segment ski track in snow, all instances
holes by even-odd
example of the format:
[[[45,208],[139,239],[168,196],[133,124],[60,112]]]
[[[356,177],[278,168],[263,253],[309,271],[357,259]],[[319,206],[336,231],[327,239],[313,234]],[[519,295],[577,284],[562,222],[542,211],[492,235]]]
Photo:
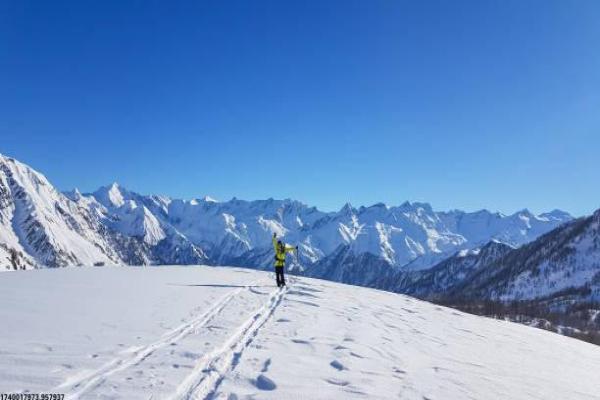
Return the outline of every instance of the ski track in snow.
[[[170,400],[212,399],[226,373],[232,371],[237,366],[243,352],[258,334],[261,328],[271,317],[282,300],[288,290],[288,286],[282,289],[278,289],[271,294],[268,301],[257,310],[226,341],[221,347],[203,357],[194,370],[179,386]]]
[[[164,335],[158,340],[141,348],[134,348],[127,357],[115,359],[105,364],[99,368],[89,373],[77,375],[66,381],[54,389],[54,392],[67,394],[67,398],[72,399],[78,399],[90,390],[102,384],[107,378],[115,373],[139,364],[157,350],[164,347],[177,342],[197,329],[204,326],[220,314],[225,307],[232,299],[243,291],[248,290],[259,281],[255,281],[244,287],[234,290],[220,298],[212,307],[200,316],[188,322],[183,324]]]
[[[0,319],[19,330],[7,330],[0,342],[0,393],[64,393],[66,399],[212,400],[309,398],[314,399],[390,399],[564,400],[598,400],[597,372],[600,367],[600,347],[525,326],[470,315],[400,295],[299,277],[290,277],[290,288],[275,289],[271,273],[212,267],[167,267],[151,269],[124,268],[66,269],[2,275]],[[43,330],[50,324],[73,329]],[[28,296],[32,289],[41,297]]]

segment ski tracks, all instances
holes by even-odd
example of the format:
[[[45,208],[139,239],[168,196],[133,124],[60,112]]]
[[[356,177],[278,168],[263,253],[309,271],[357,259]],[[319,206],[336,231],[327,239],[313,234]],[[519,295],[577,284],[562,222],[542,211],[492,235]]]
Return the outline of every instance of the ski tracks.
[[[205,355],[197,364],[191,374],[183,380],[170,400],[208,399],[212,398],[226,374],[234,369],[239,362],[243,352],[252,342],[262,327],[271,317],[282,300],[288,288],[278,289],[272,293],[266,303],[258,309],[226,340],[222,346]]]
[[[247,286],[233,291],[223,296],[211,307],[206,312],[190,321],[183,324],[162,336],[160,339],[148,345],[135,349],[124,356],[113,360],[103,365],[98,369],[72,377],[57,387],[56,386],[55,391],[66,393],[68,399],[78,399],[90,390],[100,385],[110,376],[118,372],[139,364],[152,354],[157,350],[176,342],[188,335],[197,329],[204,326],[214,318],[219,315],[229,302],[243,291],[248,289],[257,282],[253,282]]]

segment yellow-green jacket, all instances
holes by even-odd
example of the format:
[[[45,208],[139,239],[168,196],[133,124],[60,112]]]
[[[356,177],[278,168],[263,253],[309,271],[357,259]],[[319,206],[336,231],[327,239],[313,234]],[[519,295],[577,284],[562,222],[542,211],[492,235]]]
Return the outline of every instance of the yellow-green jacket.
[[[272,240],[275,253],[275,267],[284,267],[286,255],[288,252],[292,252],[296,250],[296,248],[292,246],[285,244],[280,247],[277,242],[277,238],[273,236]]]

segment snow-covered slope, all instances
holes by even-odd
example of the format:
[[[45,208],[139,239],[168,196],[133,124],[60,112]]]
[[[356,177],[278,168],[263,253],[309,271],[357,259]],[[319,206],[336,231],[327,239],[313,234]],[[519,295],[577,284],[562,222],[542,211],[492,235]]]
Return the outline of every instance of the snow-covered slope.
[[[99,219],[108,227],[124,237],[132,238],[141,243],[141,250],[138,250],[139,256],[133,256],[133,260],[128,260],[127,264],[194,264],[207,261],[207,257],[201,247],[194,244],[171,224],[166,217],[170,199],[158,196],[143,196],[125,189],[114,183],[112,185],[101,188],[92,195],[82,195],[76,191],[78,195],[73,199],[80,204],[85,205],[94,209]]]
[[[230,268],[198,267],[125,268],[109,267],[101,268],[42,270],[0,275],[0,321],[11,328],[3,331],[0,343],[0,392],[65,393],[68,399],[287,399],[291,398],[328,399],[522,399],[599,399],[597,374],[600,369],[600,347],[526,326],[469,315],[400,295],[305,278],[291,278],[289,287],[282,291],[273,286],[273,277],[263,272]]]
[[[525,300],[551,297],[560,294],[567,295],[569,291],[580,300],[600,300],[600,209],[591,216],[572,221],[540,237],[534,241],[510,252],[482,268],[454,289],[454,295],[463,297],[484,298],[495,300]]]
[[[26,266],[34,263],[51,266],[79,265],[84,264],[90,265],[97,262],[110,263],[121,262],[120,258],[102,234],[103,227],[93,219],[87,210],[70,201],[50,184],[45,177],[18,161],[0,155],[0,242],[6,250],[23,254]],[[0,265],[9,268],[14,266],[2,259]]]
[[[373,268],[420,270],[430,267],[459,250],[478,247],[496,238],[514,246],[519,246],[571,219],[568,214],[558,211],[536,216],[525,210],[510,216],[484,211],[469,213],[459,211],[436,212],[426,203],[405,203],[397,207],[378,204],[368,207],[355,208],[348,204],[338,212],[326,213],[293,200],[272,200],[246,201],[235,199],[221,203],[208,198],[187,201],[158,196],[141,195],[114,184],[101,188],[94,193],[82,194],[76,190],[62,194],[56,191],[41,174],[11,158],[0,156],[0,222],[3,228],[0,235],[0,269],[15,269],[13,253],[23,254],[17,268],[38,265],[56,266],[100,263],[151,264],[189,264],[206,263],[226,265],[250,265],[260,269],[269,268],[272,263],[271,235],[275,232],[286,241],[300,244],[302,262],[289,264],[291,268],[305,267],[305,274],[360,284],[370,281]]]

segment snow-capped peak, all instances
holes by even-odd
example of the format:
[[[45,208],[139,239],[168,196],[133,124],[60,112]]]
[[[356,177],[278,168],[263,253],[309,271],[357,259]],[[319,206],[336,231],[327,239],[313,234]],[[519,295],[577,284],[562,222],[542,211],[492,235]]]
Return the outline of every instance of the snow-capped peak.
[[[64,191],[63,194],[70,199],[76,202],[80,200],[81,199],[83,195],[82,194],[78,188],[74,188],[73,190],[68,191]]]
[[[124,205],[126,197],[125,196],[122,189],[118,183],[115,182],[110,185],[101,187],[97,191],[93,193],[94,197],[101,203],[107,207],[111,208],[114,207],[120,207]]]
[[[209,203],[218,203],[218,200],[215,199],[207,195],[205,195],[202,199],[202,201]]]
[[[540,218],[544,218],[550,220],[567,221],[573,218],[573,216],[567,212],[561,210],[555,209],[549,212],[540,214],[539,216]]]

